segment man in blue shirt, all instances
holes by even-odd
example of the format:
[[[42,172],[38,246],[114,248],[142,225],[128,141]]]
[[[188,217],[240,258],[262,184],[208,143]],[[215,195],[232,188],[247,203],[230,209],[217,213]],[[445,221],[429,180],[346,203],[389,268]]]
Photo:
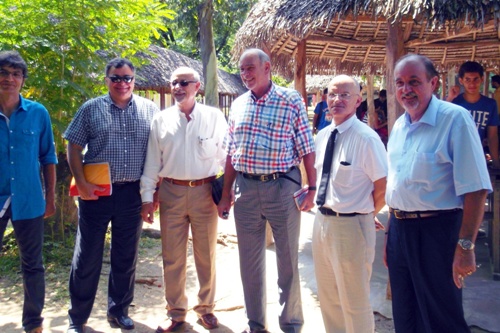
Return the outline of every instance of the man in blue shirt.
[[[459,71],[459,82],[464,88],[464,93],[457,95],[458,89],[452,89],[447,99],[455,104],[462,106],[470,112],[476,124],[481,141],[487,139],[487,143],[492,160],[492,164],[493,168],[500,168],[498,134],[498,127],[500,123],[496,101],[493,99],[482,95],[480,90],[483,80],[484,69],[479,63],[472,61],[467,61],[460,66]]]
[[[412,54],[403,57],[396,63],[394,74],[397,100],[406,111],[394,124],[387,147],[389,169],[387,178],[386,203],[391,208],[384,259],[388,266],[391,285],[393,314],[396,333],[466,333],[470,332],[464,317],[461,290],[464,278],[474,273],[476,269],[474,247],[478,229],[483,217],[486,194],[492,189],[477,130],[467,110],[457,105],[439,100],[433,94],[440,77],[431,61],[424,56]]]
[[[326,97],[328,93],[328,88],[325,88],[323,92],[322,100],[316,106],[314,111],[313,124],[313,134],[315,134],[325,127],[331,124],[331,117],[328,113],[328,106],[326,101]]]
[[[44,270],[42,259],[42,250],[44,231],[43,218],[55,214],[55,187],[56,177],[55,164],[57,164],[52,128],[49,114],[43,105],[23,98],[20,93],[27,76],[27,65],[20,55],[13,51],[0,52],[0,220],[0,247],[8,221],[12,222],[21,257],[24,292],[24,302],[22,320],[24,331],[31,333],[41,333],[43,319],[41,315],[44,304],[45,289]],[[42,169],[44,184],[43,188],[40,176],[40,165]]]

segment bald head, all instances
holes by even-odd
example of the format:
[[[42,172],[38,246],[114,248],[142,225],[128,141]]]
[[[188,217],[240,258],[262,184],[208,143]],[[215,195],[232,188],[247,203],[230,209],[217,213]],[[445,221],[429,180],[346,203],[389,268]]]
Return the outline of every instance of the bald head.
[[[348,119],[355,115],[357,107],[359,106],[362,100],[360,93],[360,86],[356,79],[347,75],[338,75],[328,84],[328,96],[327,101],[329,112],[332,116],[335,124],[339,125]]]

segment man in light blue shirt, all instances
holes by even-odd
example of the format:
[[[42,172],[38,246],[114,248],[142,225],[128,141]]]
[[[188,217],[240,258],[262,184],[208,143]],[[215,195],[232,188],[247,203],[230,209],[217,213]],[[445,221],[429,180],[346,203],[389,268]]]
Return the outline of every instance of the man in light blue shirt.
[[[396,97],[406,112],[395,123],[387,146],[389,165],[386,200],[391,212],[384,259],[388,266],[392,292],[393,313],[396,332],[412,333],[451,332],[455,333],[470,332],[463,314],[461,286],[464,278],[476,271],[474,248],[477,231],[482,220],[486,195],[492,188],[476,127],[468,111],[462,107],[439,100],[432,94],[438,82],[438,74],[429,58],[418,55],[407,55],[397,62],[395,70]]]
[[[42,250],[44,230],[43,218],[55,214],[55,187],[56,177],[55,164],[57,164],[52,128],[49,114],[43,105],[23,98],[20,93],[27,76],[27,65],[18,53],[13,51],[0,52],[0,248],[7,224],[11,220],[20,252],[23,276],[24,300],[22,323],[26,332],[41,333],[43,319],[41,315],[43,309],[45,292],[44,269],[42,259]],[[40,165],[43,173],[44,185],[43,189],[40,175]]]

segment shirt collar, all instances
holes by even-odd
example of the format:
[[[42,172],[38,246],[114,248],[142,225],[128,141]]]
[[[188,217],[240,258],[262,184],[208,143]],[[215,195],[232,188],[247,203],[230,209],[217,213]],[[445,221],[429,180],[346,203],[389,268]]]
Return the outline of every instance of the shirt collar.
[[[273,93],[275,90],[275,86],[273,82],[271,80],[271,84],[270,87],[265,94],[258,99],[257,99],[252,92],[253,91],[249,91],[250,96],[254,102],[258,101],[262,101],[266,102]]]
[[[433,95],[426,110],[421,118],[416,122],[414,123],[423,123],[427,124],[431,126],[435,126],[436,124],[437,115],[437,111],[439,107],[439,100]],[[409,113],[405,111],[405,121],[406,125],[410,126],[412,124]]]
[[[355,114],[352,115],[352,116],[337,126],[332,122],[332,131],[336,128],[340,134],[346,131],[351,127],[352,127],[357,118]]]
[[[109,95],[109,91],[108,94],[105,95],[105,99],[108,103],[116,106],[116,105],[111,98],[110,93]],[[134,98],[134,94],[132,94],[131,98],[127,106],[131,106],[133,104]]]
[[[196,119],[196,118],[200,111],[197,109],[199,109],[198,104],[196,101],[192,111],[189,116],[192,119]],[[177,103],[175,106],[180,117],[184,117],[185,119],[186,115],[178,108]]]

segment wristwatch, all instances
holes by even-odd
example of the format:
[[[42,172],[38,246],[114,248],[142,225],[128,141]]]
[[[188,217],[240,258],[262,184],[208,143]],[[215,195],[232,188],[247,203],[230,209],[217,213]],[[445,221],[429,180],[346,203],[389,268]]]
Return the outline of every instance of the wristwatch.
[[[458,246],[459,244],[461,248],[466,251],[470,251],[474,250],[475,246],[475,245],[470,239],[462,238],[458,240]]]

